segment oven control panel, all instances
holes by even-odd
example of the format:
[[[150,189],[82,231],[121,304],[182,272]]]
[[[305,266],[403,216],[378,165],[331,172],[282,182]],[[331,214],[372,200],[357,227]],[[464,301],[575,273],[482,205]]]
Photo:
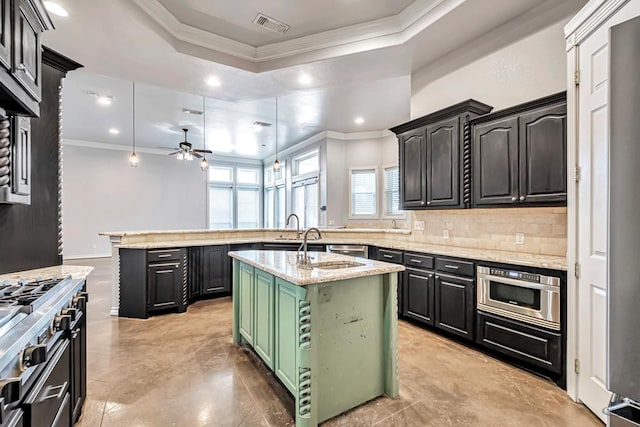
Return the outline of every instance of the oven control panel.
[[[517,271],[494,268],[490,268],[490,275],[500,277],[511,278],[509,279],[519,280],[537,283],[540,283],[540,275],[536,274]]]

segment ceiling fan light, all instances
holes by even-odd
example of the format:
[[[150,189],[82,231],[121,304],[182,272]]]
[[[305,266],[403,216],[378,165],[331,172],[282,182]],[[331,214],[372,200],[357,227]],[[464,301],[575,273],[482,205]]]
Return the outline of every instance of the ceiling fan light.
[[[208,169],[208,161],[204,157],[200,163],[200,167],[202,171],[207,171]]]
[[[281,168],[281,166],[280,162],[276,159],[274,162],[273,167],[273,171],[276,172],[280,172]]]
[[[131,152],[133,153],[129,156],[129,165],[132,167],[137,167],[139,164],[139,158],[135,152]]]
[[[184,158],[184,153],[181,152],[177,154],[176,157],[179,160],[184,160],[185,156]]]
[[[184,152],[184,160],[188,160],[189,161],[193,160],[193,156],[190,152],[186,152],[185,154]]]

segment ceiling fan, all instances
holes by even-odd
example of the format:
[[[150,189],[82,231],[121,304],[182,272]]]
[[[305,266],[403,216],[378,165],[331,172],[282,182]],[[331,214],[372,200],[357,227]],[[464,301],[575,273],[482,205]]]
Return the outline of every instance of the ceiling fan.
[[[184,141],[180,142],[178,148],[175,148],[176,152],[169,153],[169,155],[177,155],[177,158],[181,160],[193,160],[193,157],[200,158],[204,157],[200,153],[211,154],[213,151],[204,149],[203,150],[197,149],[192,149],[192,144],[187,141],[187,137],[188,129],[183,128],[184,136]]]

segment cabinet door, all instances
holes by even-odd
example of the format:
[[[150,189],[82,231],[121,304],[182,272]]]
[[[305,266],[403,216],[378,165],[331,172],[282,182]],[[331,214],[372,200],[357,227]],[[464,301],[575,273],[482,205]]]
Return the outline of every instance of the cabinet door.
[[[300,324],[301,301],[305,298],[306,289],[291,284],[279,278],[275,278],[275,344],[274,371],[277,376],[292,394],[296,395],[298,387],[299,367],[298,355],[299,351],[299,339],[302,332],[299,330]]]
[[[148,268],[148,288],[149,302],[148,300],[149,311],[168,308],[178,307],[181,305],[182,291],[183,273],[179,263],[167,263],[165,264],[151,264]]]
[[[567,182],[567,149],[566,104],[541,108],[521,115],[519,119],[520,191],[519,201],[528,203],[539,202],[566,202]]]
[[[202,256],[203,274],[203,278],[201,286],[201,291],[202,295],[216,294],[229,292],[230,284],[229,278],[227,272],[228,261],[227,260],[227,246],[208,246],[203,248]]]
[[[240,333],[249,344],[253,345],[253,325],[254,303],[254,268],[244,264],[240,263],[238,279],[239,294],[239,329]]]
[[[274,276],[257,269],[255,271],[255,286],[254,305],[255,309],[254,320],[254,340],[253,345],[255,350],[268,366],[273,370],[274,336]]]
[[[35,100],[40,101],[41,97],[41,34],[44,30],[41,26],[34,10],[29,1],[25,0],[16,0],[14,8],[14,57],[13,71],[14,75],[20,84],[26,89]]]
[[[12,182],[12,193],[25,196],[30,194],[31,174],[31,134],[30,119],[22,116],[15,116],[13,119],[14,123],[13,130],[13,142],[14,146],[12,152],[13,157],[11,161],[12,171],[11,184]]]
[[[0,64],[7,70],[11,69],[12,38],[13,36],[11,29],[11,0],[0,0]]]
[[[473,173],[474,205],[491,205],[512,204],[518,201],[518,137],[517,118],[511,117],[477,125],[474,129],[473,152]]]
[[[436,293],[436,310],[435,323],[436,327],[469,339],[473,339],[474,329],[473,330],[475,312],[474,297],[474,280],[470,279],[443,275],[436,275],[435,281]]]
[[[422,322],[428,324],[434,325],[434,273],[411,269],[406,269],[404,275],[404,314],[408,317]]]
[[[406,209],[417,208],[424,208],[426,205],[426,147],[423,128],[400,134],[399,139],[400,189],[400,195],[402,207]]]
[[[72,332],[71,348],[72,354],[72,375],[71,398],[72,421],[76,422],[79,418],[82,411],[82,407],[86,396],[86,356],[87,349],[86,332],[86,313],[83,313],[82,317],[78,323],[76,328]]]
[[[426,127],[427,171],[426,183],[427,187],[427,207],[448,206],[458,206],[460,202],[460,162],[459,155],[460,145],[459,118],[455,117]]]

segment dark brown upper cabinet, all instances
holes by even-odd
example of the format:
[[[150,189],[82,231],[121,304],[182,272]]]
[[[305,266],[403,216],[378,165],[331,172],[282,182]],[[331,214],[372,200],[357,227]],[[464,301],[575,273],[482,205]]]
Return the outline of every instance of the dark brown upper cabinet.
[[[36,117],[40,115],[39,103],[41,99],[42,48],[41,36],[44,31],[55,29],[41,0],[0,0],[0,65],[0,106],[10,114],[31,116]]]
[[[470,168],[471,164],[469,120],[491,111],[492,107],[474,100],[469,100],[400,125],[390,129],[398,136],[399,150],[400,190],[401,208],[406,210],[415,209],[440,209],[463,208],[469,206],[471,202]]]
[[[566,93],[562,92],[472,120],[473,136],[473,206],[566,205],[567,170],[566,161]]]

